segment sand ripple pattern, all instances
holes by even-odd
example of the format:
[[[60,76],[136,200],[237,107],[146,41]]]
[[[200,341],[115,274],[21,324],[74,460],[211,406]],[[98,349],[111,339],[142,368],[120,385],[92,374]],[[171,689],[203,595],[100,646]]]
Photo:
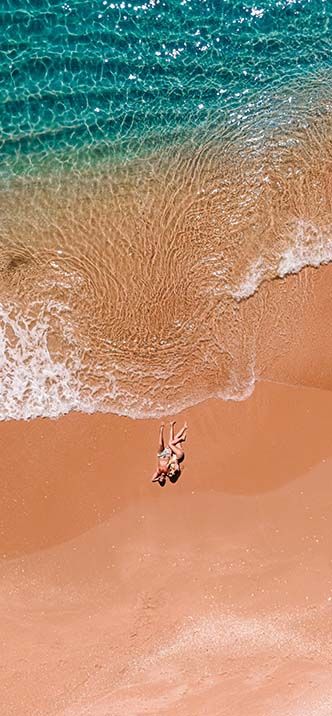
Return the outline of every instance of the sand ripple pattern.
[[[331,4],[317,0],[242,2],[235,0],[168,0],[64,2],[4,0],[0,12],[0,305],[0,418],[26,418],[78,410],[109,410],[137,417],[161,415],[213,395],[239,400],[250,394],[257,376],[256,351],[264,304],[249,313],[244,309],[261,283],[332,260],[331,165],[332,141]]]
[[[211,395],[239,400],[251,393],[255,379],[255,348],[261,315],[254,315],[249,326],[242,307],[262,282],[332,259],[331,166],[332,127],[330,85],[326,78],[313,79],[308,109],[308,86],[303,93],[297,86],[272,97],[260,111],[260,123],[249,111],[240,128],[211,122],[193,131],[188,142],[115,164],[105,158],[89,166],[49,171],[49,167],[40,175],[12,179],[1,192],[0,263],[2,309],[1,322],[2,418],[60,414],[72,409],[109,410],[138,417],[170,412]]]

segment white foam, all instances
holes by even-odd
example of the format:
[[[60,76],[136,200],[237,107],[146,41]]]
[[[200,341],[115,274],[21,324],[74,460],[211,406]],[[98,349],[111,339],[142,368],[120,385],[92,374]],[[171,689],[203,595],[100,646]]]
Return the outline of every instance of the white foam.
[[[326,227],[324,230],[320,229],[311,222],[301,220],[297,223],[296,232],[296,243],[288,248],[281,254],[278,265],[277,272],[279,277],[283,277],[287,275],[297,273],[306,266],[318,267],[319,265],[329,263],[332,259],[332,232],[331,227]]]
[[[266,264],[263,258],[259,257],[256,261],[252,263],[244,279],[236,291],[232,292],[232,296],[238,301],[245,299],[254,294],[260,284],[264,278],[266,274]]]
[[[0,305],[0,420],[13,419],[27,419],[41,416],[56,417],[67,412],[81,408],[80,386],[76,377],[81,365],[78,357],[72,354],[69,364],[52,359],[48,345],[49,331],[51,318],[55,315],[59,317],[66,312],[66,306],[51,301],[46,307],[39,306],[38,317],[21,313],[17,306]]]
[[[251,264],[245,277],[241,282],[237,290],[232,292],[232,295],[238,302],[253,295],[264,280],[276,276],[283,278],[288,275],[297,273],[306,266],[317,267],[332,261],[332,226],[319,227],[310,221],[301,219],[295,222],[290,238],[289,246],[279,252],[270,264],[264,259],[260,257]]]
[[[109,371],[106,366],[86,365],[82,362],[82,352],[75,338],[70,309],[65,303],[51,300],[47,302],[35,302],[25,311],[14,303],[0,305],[0,420],[17,419],[25,420],[40,417],[56,418],[71,411],[90,412],[109,412],[134,418],[158,418],[166,413],[173,414],[209,398],[218,397],[225,400],[242,400],[250,396],[254,388],[254,376],[251,370],[240,378],[234,370],[226,386],[218,390],[193,392],[178,399],[176,395],[169,401],[160,399],[159,391],[151,390],[142,395],[137,393],[140,375],[143,380],[147,378],[156,386],[170,376],[155,365],[145,376],[144,365],[123,366],[116,359]],[[50,353],[49,344],[54,332],[61,338],[61,354]],[[133,380],[127,380],[132,372]]]
[[[83,365],[82,350],[75,340],[70,308],[64,303],[50,300],[32,305],[25,314],[19,305],[0,305],[0,420],[60,416],[72,411],[88,412],[109,412],[134,418],[160,418],[164,413],[173,414],[212,397],[228,400],[244,400],[252,394],[255,384],[255,346],[246,342],[246,356],[240,341],[224,336],[220,351],[229,352],[232,362],[227,381],[211,390],[197,389],[179,397],[169,391],[169,399],[162,398],[162,390],[157,389],[172,380],[173,364],[165,365],[139,363],[134,359],[133,365],[129,364],[130,355],[124,358],[115,352],[113,364],[111,344],[108,359],[99,364],[98,356],[89,355],[89,365]],[[332,228],[328,226],[322,228],[307,220],[302,219],[292,223],[288,245],[275,252],[273,261],[270,265],[266,256],[256,258],[238,287],[232,294],[238,302],[252,295],[265,279],[299,272],[305,266],[315,266],[332,261]],[[50,354],[49,339],[56,324],[64,349],[58,355]],[[213,257],[207,257],[214,280],[222,278],[222,290],[225,291],[225,278],[217,260]],[[70,297],[72,286],[79,280],[67,273],[61,276],[56,286],[66,289]],[[47,293],[49,279],[45,277],[43,287]],[[141,385],[147,386],[144,393],[140,390]]]

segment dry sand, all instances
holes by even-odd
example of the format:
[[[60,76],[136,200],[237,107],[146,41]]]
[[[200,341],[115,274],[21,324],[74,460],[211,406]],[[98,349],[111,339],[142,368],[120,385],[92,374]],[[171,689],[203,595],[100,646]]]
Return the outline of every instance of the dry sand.
[[[332,471],[332,446],[331,339],[329,326],[331,266],[311,273],[312,309],[301,318],[296,345],[303,349],[303,361],[293,357],[294,347],[285,341],[277,357],[268,365],[265,350],[262,375],[279,381],[293,378],[307,385],[286,385],[266,380],[259,383],[251,399],[237,403],[210,400],[176,417],[180,424],[185,416],[189,424],[185,468],[179,482],[162,487],[149,483],[155,462],[157,421],[134,421],[113,416],[72,414],[56,421],[8,422],[1,425],[2,462],[1,497],[1,585],[1,712],[6,716],[244,716],[332,716],[332,555],[331,551]],[[288,305],[295,284],[292,277],[281,284]],[[273,317],[272,304],[267,306],[266,330]]]

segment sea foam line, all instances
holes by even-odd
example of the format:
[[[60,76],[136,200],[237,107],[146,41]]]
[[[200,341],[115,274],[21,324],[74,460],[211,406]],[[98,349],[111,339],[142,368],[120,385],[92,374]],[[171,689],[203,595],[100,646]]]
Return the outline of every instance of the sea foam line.
[[[252,263],[244,279],[240,284],[237,290],[232,292],[232,296],[238,301],[248,298],[254,294],[264,280],[276,276],[283,279],[287,275],[299,273],[305,267],[316,267],[332,262],[332,231],[331,227],[325,227],[323,231],[312,222],[301,220],[296,223],[296,228],[292,237],[293,243],[282,251],[276,261],[274,266],[271,266],[262,256]]]
[[[48,343],[51,316],[58,317],[66,311],[66,307],[53,301],[42,307],[40,305],[37,317],[25,314],[16,306],[0,306],[0,420],[13,419],[25,419],[43,416],[52,418],[81,407],[79,384],[75,376],[81,367],[80,361],[75,355],[71,357],[71,365],[67,366],[63,361],[51,359]]]

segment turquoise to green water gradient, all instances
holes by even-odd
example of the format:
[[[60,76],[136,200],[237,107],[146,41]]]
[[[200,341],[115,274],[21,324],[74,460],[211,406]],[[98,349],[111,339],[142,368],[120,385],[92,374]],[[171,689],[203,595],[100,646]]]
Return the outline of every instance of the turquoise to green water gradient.
[[[200,125],[214,113],[221,112],[224,118],[242,105],[254,113],[259,107],[260,97],[276,87],[300,80],[304,84],[309,76],[329,72],[331,67],[332,3],[321,0],[264,0],[241,2],[237,0],[157,0],[143,1],[75,0],[60,3],[55,0],[3,0],[0,11],[0,133],[1,170],[20,171],[20,159],[44,156],[50,151],[111,146],[115,142],[122,144],[125,150],[126,142],[169,142],[175,133]]]

